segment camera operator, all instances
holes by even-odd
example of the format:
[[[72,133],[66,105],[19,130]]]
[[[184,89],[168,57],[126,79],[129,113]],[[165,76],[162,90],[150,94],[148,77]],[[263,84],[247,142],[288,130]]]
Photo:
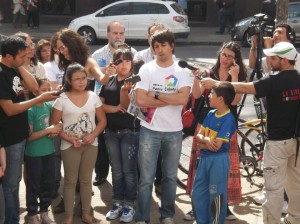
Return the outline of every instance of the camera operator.
[[[273,33],[273,37],[263,37],[264,43],[264,48],[270,48],[274,45],[280,42],[289,42],[293,43],[294,41],[295,33],[293,29],[287,24],[278,24],[275,28],[275,29]],[[258,39],[258,35],[256,34],[252,36],[252,41],[250,50],[249,55],[249,67],[253,69],[255,68],[256,59],[257,53]],[[266,57],[262,58],[262,64],[261,68],[263,73],[266,73],[271,72],[270,64],[267,64],[267,61]],[[300,60],[297,60],[295,65],[295,69],[299,71],[300,71]],[[300,58],[300,57],[299,53],[297,58]]]

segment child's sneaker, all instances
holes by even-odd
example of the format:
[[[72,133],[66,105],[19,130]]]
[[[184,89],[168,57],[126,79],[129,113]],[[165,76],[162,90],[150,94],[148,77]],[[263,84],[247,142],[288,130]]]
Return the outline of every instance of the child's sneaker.
[[[38,215],[36,214],[37,215],[30,216],[28,222],[28,224],[41,224],[41,222]]]
[[[49,218],[51,217],[48,216],[48,212],[42,212],[40,215],[41,220],[41,224],[55,224],[55,222]]]
[[[112,220],[120,217],[123,211],[123,206],[119,203],[114,203],[113,206],[110,211],[106,214],[106,218],[109,220]]]
[[[196,219],[195,218],[193,210],[190,210],[189,212],[184,215],[184,220],[192,221]]]
[[[125,205],[123,209],[123,211],[122,215],[120,219],[121,222],[131,222],[133,219],[135,212],[134,208],[132,207],[133,206]]]

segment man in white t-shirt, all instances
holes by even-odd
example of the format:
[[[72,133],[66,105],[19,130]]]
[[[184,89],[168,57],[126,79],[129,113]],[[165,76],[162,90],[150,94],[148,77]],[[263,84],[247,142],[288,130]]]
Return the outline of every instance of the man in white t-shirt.
[[[175,214],[175,201],[177,184],[176,182],[178,165],[181,152],[182,140],[182,125],[181,114],[182,108],[187,102],[190,90],[190,83],[189,73],[178,66],[173,59],[175,40],[173,33],[166,30],[156,32],[152,37],[151,44],[156,56],[156,59],[142,66],[139,73],[141,77],[141,81],[136,85],[136,101],[138,106],[156,108],[152,122],[141,121],[139,152],[139,156],[138,160],[140,173],[137,206],[135,221],[140,224],[145,223],[150,221],[150,216],[151,198],[153,182],[155,175],[157,159],[160,149],[162,156],[162,167],[163,175],[161,185],[161,196],[160,219],[162,223],[174,223],[173,218]]]

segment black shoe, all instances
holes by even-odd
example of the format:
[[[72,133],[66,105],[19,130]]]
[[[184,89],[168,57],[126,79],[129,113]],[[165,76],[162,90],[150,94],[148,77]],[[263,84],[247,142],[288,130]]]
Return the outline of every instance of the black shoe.
[[[64,201],[62,197],[60,201],[58,204],[59,205],[56,205],[53,209],[53,213],[57,214],[62,213],[65,211],[64,206]]]
[[[94,187],[95,186],[99,186],[105,182],[106,180],[106,178],[103,178],[96,176],[94,181],[93,182]]]

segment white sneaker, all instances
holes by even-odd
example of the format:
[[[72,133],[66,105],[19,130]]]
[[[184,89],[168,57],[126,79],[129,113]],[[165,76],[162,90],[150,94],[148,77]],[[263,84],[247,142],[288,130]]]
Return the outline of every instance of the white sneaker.
[[[168,218],[164,218],[161,222],[161,224],[175,224],[173,218],[169,217]]]
[[[265,194],[261,194],[261,195],[255,197],[254,200],[257,204],[262,205],[266,200]]]
[[[55,222],[49,218],[48,213],[49,212],[42,212],[40,215],[41,220],[41,224],[54,224],[57,222]]]
[[[284,201],[282,209],[282,213],[287,214],[288,212],[288,202],[286,201]]]
[[[184,220],[191,221],[195,220],[194,212],[195,211],[191,210],[189,212],[184,215]]]
[[[114,203],[113,206],[110,211],[106,214],[106,218],[109,220],[112,220],[118,218],[122,215],[123,210],[123,206],[119,203]]]
[[[126,205],[123,208],[123,212],[121,218],[120,217],[120,222],[131,222],[133,219],[135,212],[134,208],[132,206]]]
[[[284,224],[290,224],[292,223],[287,220],[287,216],[282,218],[281,217],[281,222],[279,223]]]
[[[28,222],[28,224],[41,224],[41,222],[39,218],[39,216],[37,213],[36,215],[30,216]]]

